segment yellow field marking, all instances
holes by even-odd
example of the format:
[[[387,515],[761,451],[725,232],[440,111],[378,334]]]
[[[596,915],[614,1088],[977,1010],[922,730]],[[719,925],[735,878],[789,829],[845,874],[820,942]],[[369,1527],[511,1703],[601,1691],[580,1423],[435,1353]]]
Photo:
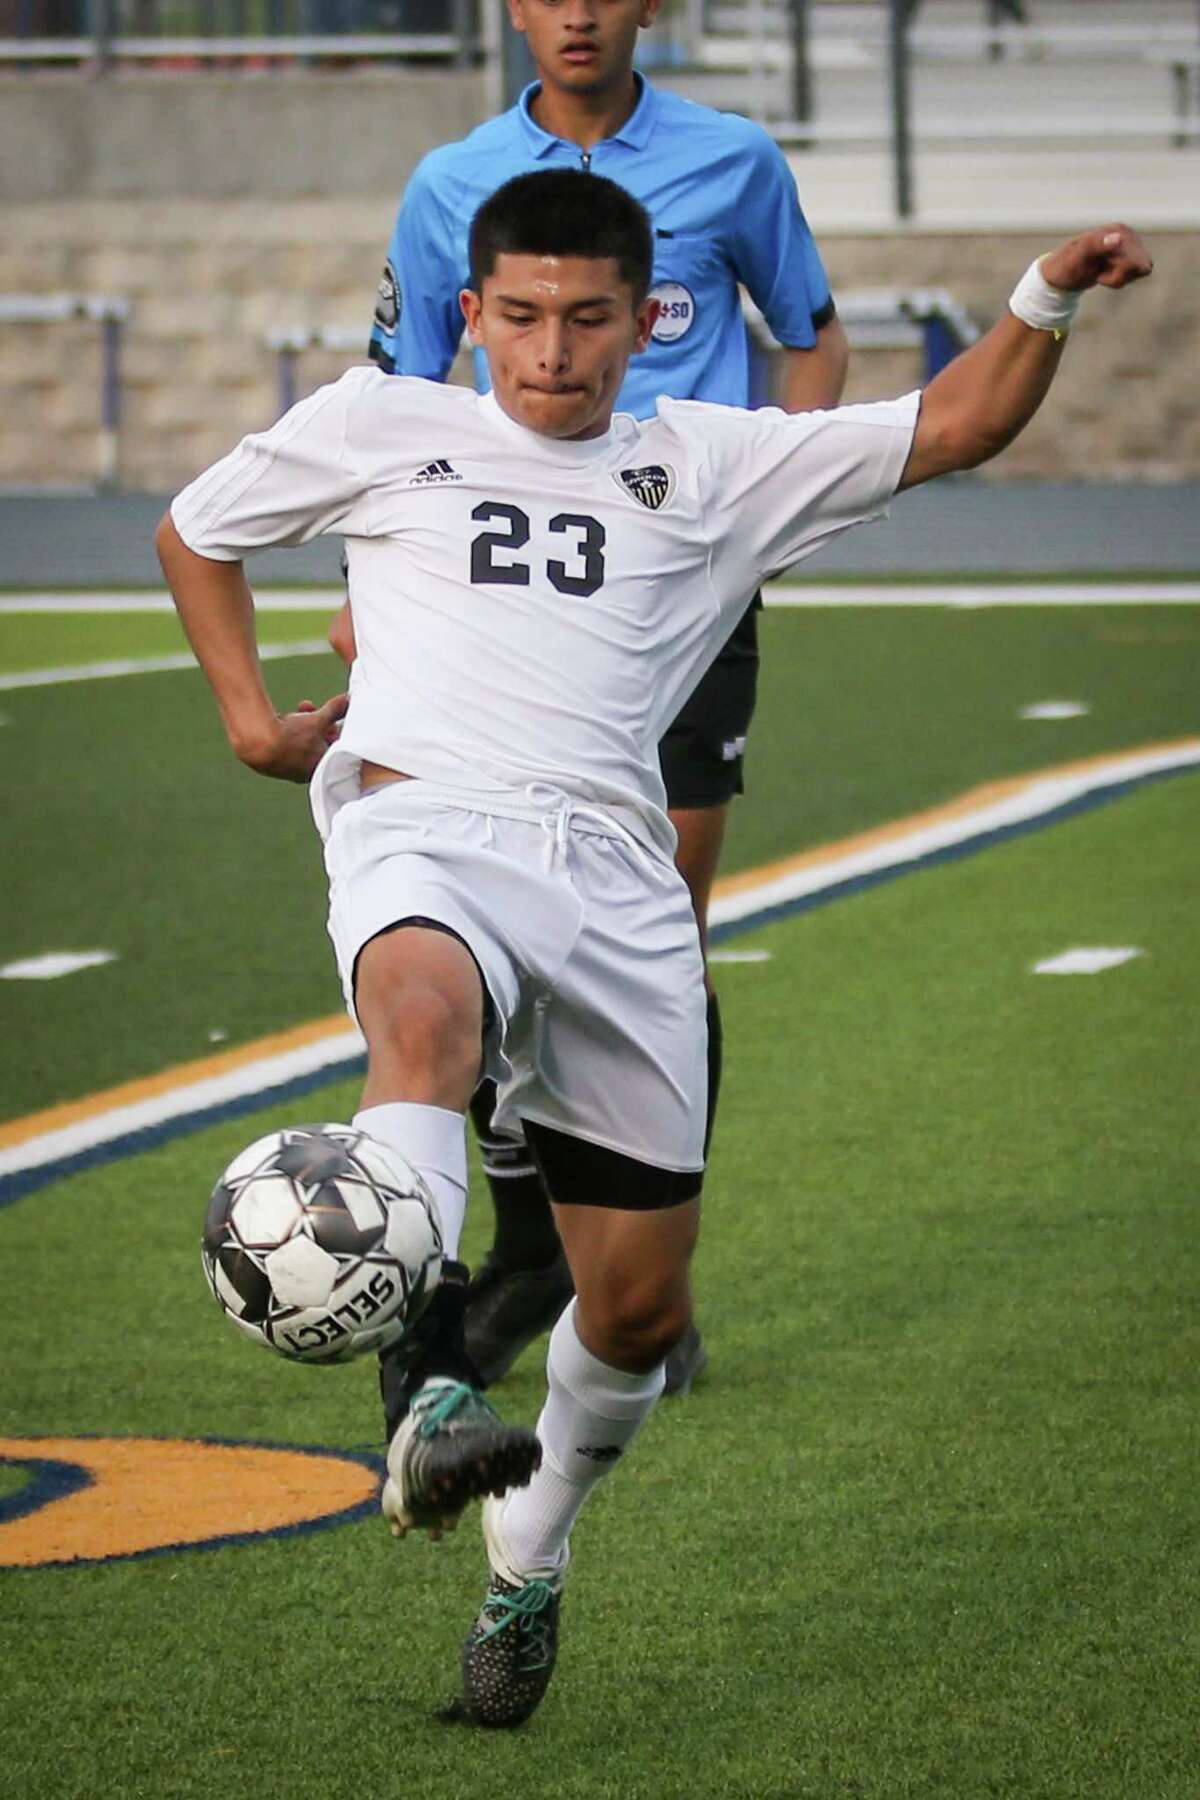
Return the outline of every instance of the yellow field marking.
[[[31,1567],[67,1561],[105,1559],[312,1524],[373,1499],[379,1478],[371,1468],[335,1453],[317,1454],[251,1445],[226,1445],[187,1440],[75,1438],[0,1438],[0,1458],[20,1463],[45,1459],[75,1465],[92,1477],[92,1485],[50,1500],[35,1512],[0,1524],[0,1566]]]
[[[172,1092],[181,1087],[227,1074],[244,1065],[301,1048],[351,1028],[345,1014],[339,1013],[267,1036],[240,1047],[171,1067],[153,1076],[137,1079],[74,1101],[66,1102],[0,1125],[0,1149],[8,1148],[118,1108],[137,1104]]]
[[[929,829],[1006,800],[1037,782],[1069,779],[1110,763],[1122,756],[1166,754],[1197,745],[1197,739],[1186,738],[1139,746],[1135,750],[1107,752],[1017,776],[984,783],[940,805],[852,836],[719,879],[712,888],[715,901],[741,894],[782,877],[881,847],[900,838]]]
[[[1116,750],[981,785],[936,806],[858,834],[717,880],[713,890],[714,902],[736,898],[790,876],[843,861],[1000,804],[1041,783],[1071,780],[1103,767],[1150,758],[1176,756],[1200,748],[1200,738],[1183,738],[1120,750]],[[336,1014],[182,1065],[0,1125],[0,1153],[117,1110],[161,1097],[210,1078],[225,1076],[254,1062],[297,1051],[351,1029],[344,1014]]]

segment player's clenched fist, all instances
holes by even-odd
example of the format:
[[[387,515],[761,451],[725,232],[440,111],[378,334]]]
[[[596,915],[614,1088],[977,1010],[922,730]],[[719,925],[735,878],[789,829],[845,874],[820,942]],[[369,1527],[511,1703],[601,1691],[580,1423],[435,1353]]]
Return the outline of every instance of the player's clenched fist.
[[[1099,285],[1118,289],[1152,274],[1153,262],[1139,234],[1125,224],[1112,224],[1093,229],[1074,237],[1041,259],[1041,273],[1046,282],[1059,289],[1078,292]]]

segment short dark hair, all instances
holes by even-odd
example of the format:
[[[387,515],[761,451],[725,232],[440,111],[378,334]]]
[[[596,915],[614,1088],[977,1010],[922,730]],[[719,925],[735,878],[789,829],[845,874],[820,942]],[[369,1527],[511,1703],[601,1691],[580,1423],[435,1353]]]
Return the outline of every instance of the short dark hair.
[[[647,211],[630,193],[608,178],[572,169],[549,169],[511,178],[484,202],[473,217],[469,239],[470,279],[474,292],[481,293],[485,279],[494,273],[497,256],[506,253],[614,259],[622,279],[631,289],[635,306],[640,306],[649,292],[653,265],[653,234]]]

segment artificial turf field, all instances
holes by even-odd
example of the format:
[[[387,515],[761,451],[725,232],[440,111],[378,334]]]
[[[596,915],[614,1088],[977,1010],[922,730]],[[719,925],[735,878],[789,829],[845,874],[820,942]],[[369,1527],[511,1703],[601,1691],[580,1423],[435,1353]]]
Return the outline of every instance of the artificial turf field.
[[[718,968],[729,1052],[696,1279],[713,1366],[689,1400],[661,1407],[625,1466],[580,1520],[557,1679],[526,1732],[487,1738],[439,1722],[484,1569],[474,1519],[445,1544],[394,1544],[370,1515],[325,1531],[83,1566],[3,1571],[5,1780],[17,1796],[389,1795],[563,1797],[1017,1796],[1194,1797],[1199,1634],[1195,1116],[1200,950],[1195,918],[1199,776],[1181,774],[1052,827],[735,938],[771,960]],[[55,982],[5,982],[4,1115],[9,1118],[204,1054],[215,1030],[232,1044],[335,1009],[318,866],[300,794],[252,780],[228,762],[198,676],[167,673],[0,693],[10,840],[23,848],[6,884],[2,957],[104,945],[120,960]],[[768,613],[763,699],[727,867],[745,867],[936,804],[987,779],[1195,733],[1200,617],[1189,607],[951,611],[931,608]],[[378,1445],[371,1371],[297,1369],[247,1348],[218,1318],[199,1276],[196,1241],[205,1192],[228,1157],[260,1129],[354,1109],[352,1083],[45,1186],[0,1213],[0,1249],[14,1295],[5,1360],[5,1436],[209,1438],[373,1451]],[[169,651],[153,616],[76,636],[62,621],[0,620],[0,669]],[[1033,962],[1073,945],[1135,946],[1142,955],[1095,977],[1035,976]],[[312,656],[278,663],[270,680],[281,701],[327,692],[334,670]],[[496,1397],[511,1416],[534,1417],[542,1381],[532,1353]],[[1091,710],[1067,721],[1020,721],[1021,706],[1075,698]],[[16,1522],[31,1477],[12,1459],[1,1491]],[[315,636],[313,615],[273,615],[266,636]]]

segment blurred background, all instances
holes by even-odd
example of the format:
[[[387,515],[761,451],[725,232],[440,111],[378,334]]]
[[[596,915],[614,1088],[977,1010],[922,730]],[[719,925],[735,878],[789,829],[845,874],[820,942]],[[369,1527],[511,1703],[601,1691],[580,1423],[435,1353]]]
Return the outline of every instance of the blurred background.
[[[503,107],[527,78],[523,42],[511,33],[501,0],[0,0],[0,484],[10,497],[95,490],[166,494],[295,398],[362,359],[379,271],[402,187],[421,155]],[[856,348],[848,399],[896,393],[916,383],[997,314],[1028,258],[1074,228],[1123,217],[1153,236],[1159,277],[1125,305],[1100,294],[1085,307],[1054,405],[984,479],[1191,484],[1200,479],[1200,0],[671,0],[643,42],[642,64],[661,86],[758,119],[785,147]],[[770,391],[770,345],[763,342],[763,395]]]

